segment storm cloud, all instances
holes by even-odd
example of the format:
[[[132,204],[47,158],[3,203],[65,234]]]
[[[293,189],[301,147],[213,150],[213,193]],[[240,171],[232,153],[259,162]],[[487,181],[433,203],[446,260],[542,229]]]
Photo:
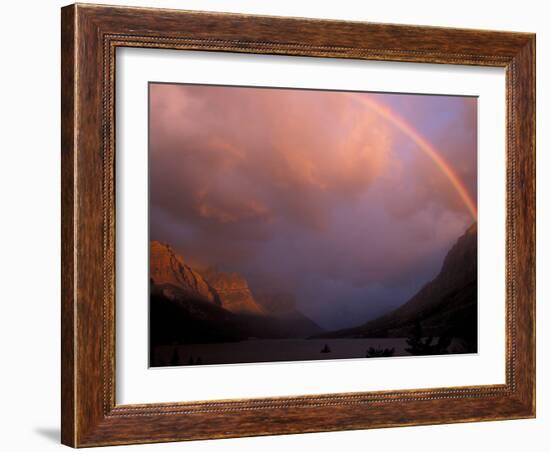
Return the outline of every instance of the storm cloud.
[[[363,95],[395,111],[437,149],[476,200],[477,184],[477,106],[475,98],[444,96],[407,95],[168,84],[150,84],[150,204],[151,238],[167,242],[193,264],[242,273],[258,291],[271,288],[291,293],[300,309],[326,328],[350,326],[401,304],[437,272],[445,253],[474,220],[448,179],[411,139],[385,118],[356,101]]]

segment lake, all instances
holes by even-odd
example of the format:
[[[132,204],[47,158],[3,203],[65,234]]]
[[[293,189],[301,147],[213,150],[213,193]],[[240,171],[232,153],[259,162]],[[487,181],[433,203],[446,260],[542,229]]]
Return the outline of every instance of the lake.
[[[263,339],[226,343],[192,344],[160,346],[154,347],[151,362],[153,367],[162,366],[185,365],[228,364],[264,362],[299,361],[356,358],[365,358],[369,348],[382,349],[389,349],[394,348],[394,356],[401,356],[410,355],[404,350],[407,346],[406,338],[359,338],[357,339]]]

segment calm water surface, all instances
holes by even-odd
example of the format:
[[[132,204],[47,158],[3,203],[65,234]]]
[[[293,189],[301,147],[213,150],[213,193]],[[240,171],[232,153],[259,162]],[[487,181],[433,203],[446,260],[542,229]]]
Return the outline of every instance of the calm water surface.
[[[405,338],[366,338],[362,339],[291,339],[251,340],[239,342],[207,344],[189,344],[173,346],[157,346],[153,351],[152,366],[223,364],[287,361],[298,361],[332,359],[359,358],[366,358],[367,350],[371,347],[378,349],[394,348],[394,356],[404,356],[409,354],[404,350],[407,346]]]

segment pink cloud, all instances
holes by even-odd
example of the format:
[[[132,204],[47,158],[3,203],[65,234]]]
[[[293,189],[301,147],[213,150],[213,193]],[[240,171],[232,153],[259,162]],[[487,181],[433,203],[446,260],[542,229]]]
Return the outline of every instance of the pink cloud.
[[[399,297],[416,287],[439,266],[441,257],[472,220],[453,187],[440,171],[410,140],[381,116],[337,92],[157,84],[150,85],[150,148],[151,238],[167,241],[191,260],[247,274],[251,281],[269,281],[285,292],[296,294],[298,303],[315,318],[315,301],[337,296],[344,310],[346,302],[372,305],[402,301]],[[476,189],[476,99],[445,98],[433,100],[431,96],[382,96],[381,101],[398,110],[442,153],[473,194]]]

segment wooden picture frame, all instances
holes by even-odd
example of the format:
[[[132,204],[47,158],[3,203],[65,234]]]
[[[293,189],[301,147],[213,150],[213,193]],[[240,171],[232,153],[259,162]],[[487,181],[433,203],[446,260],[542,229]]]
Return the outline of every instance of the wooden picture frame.
[[[535,34],[520,33],[195,12],[75,4],[62,9],[62,442],[77,447],[328,431],[384,427],[527,418],[535,417]],[[116,405],[115,400],[115,133],[115,50],[119,47],[138,47],[394,61],[504,67],[506,71],[506,383],[501,385],[461,387],[200,402],[181,402],[141,405]]]

